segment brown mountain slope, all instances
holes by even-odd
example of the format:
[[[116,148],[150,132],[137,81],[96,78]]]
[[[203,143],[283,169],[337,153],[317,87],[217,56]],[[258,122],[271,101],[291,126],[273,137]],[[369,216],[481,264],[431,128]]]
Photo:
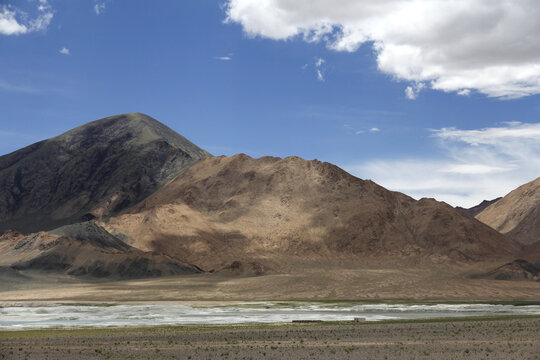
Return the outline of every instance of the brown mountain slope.
[[[491,200],[485,200],[483,201],[479,204],[475,206],[470,208],[456,207],[456,209],[462,211],[462,212],[474,217],[484,210],[486,208],[491,205],[495,203],[499,200],[503,198],[501,197]]]
[[[14,231],[9,231],[0,236],[0,271],[49,271],[63,273],[76,276],[86,276],[102,278],[134,278],[198,273],[200,269],[168,256],[161,254],[141,251],[127,245],[95,224],[89,222],[66,226],[49,233],[43,232],[31,234],[26,236]]]
[[[518,259],[510,263],[505,264],[487,273],[477,276],[478,278],[482,278],[498,280],[530,281],[540,281],[540,270],[528,261],[522,259]]]
[[[95,217],[114,214],[135,204],[175,177],[185,169],[201,159],[211,155],[164,125],[144,114],[135,113],[109,117],[83,125],[54,138],[42,141],[7,155],[0,157],[0,233],[7,229],[15,229],[27,233],[53,229],[59,226]]]
[[[522,186],[514,190],[500,200],[488,207],[475,217],[481,221],[504,234],[507,234],[510,238],[523,244],[531,244],[540,240],[540,178],[539,178]]]
[[[244,154],[231,157],[208,158],[198,163],[135,207],[127,214],[112,218],[105,226],[114,234],[122,234],[131,245],[146,250],[155,250],[179,257],[206,270],[228,268],[235,261],[244,264],[260,263],[264,267],[283,269],[283,265],[304,261],[321,263],[389,257],[396,259],[419,256],[441,261],[453,259],[467,260],[503,258],[518,251],[517,247],[495,231],[446,204],[430,199],[415,200],[401,193],[391,192],[372,182],[359,179],[331,164],[291,157],[283,159],[270,157],[252,159]]]
[[[538,241],[534,243],[529,245],[524,246],[523,248],[516,257],[524,259],[529,261],[539,268],[540,268],[540,241]]]

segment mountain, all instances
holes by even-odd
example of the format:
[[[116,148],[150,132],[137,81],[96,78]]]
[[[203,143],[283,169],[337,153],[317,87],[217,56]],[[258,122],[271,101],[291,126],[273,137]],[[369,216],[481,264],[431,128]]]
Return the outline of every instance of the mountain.
[[[470,216],[474,217],[484,210],[484,209],[502,199],[502,197],[501,197],[491,200],[485,200],[483,201],[479,204],[475,206],[470,208],[456,207],[456,209],[461,211],[462,212],[467,214]]]
[[[211,155],[161,123],[144,114],[134,113],[114,116],[88,123],[56,137],[39,142],[17,151],[0,157],[0,233],[7,229],[15,229],[23,233],[28,233],[53,229],[62,225],[117,214],[142,200],[198,161]]]
[[[525,260],[519,259],[509,263],[505,264],[485,274],[476,277],[489,279],[500,280],[528,281],[540,281],[540,270],[532,264]]]
[[[469,261],[506,258],[519,251],[519,247],[489,227],[446,204],[430,199],[415,200],[403,194],[389,191],[371,181],[362,180],[351,175],[334,165],[316,160],[307,161],[297,157],[280,158],[268,157],[257,159],[241,154],[230,157],[214,157],[200,161],[127,212],[102,223],[113,235],[119,236],[132,246],[148,251],[163,252],[197,265],[207,271],[239,271],[243,268],[253,271],[268,269],[285,272],[289,265],[308,262],[321,264],[344,261],[360,263],[374,259],[428,259],[435,261]]]
[[[477,215],[476,218],[481,221],[512,239],[526,245],[532,244],[540,240],[540,178],[536,179],[514,190],[500,200],[488,207]]]
[[[15,231],[9,231],[0,236],[0,268],[2,272],[9,271],[23,272],[28,271],[48,271],[64,273],[68,275],[101,278],[133,278],[197,273],[201,271],[194,266],[163,254],[142,251],[129,246],[97,225],[91,222],[68,225],[50,232],[42,232],[31,234],[26,236]]]

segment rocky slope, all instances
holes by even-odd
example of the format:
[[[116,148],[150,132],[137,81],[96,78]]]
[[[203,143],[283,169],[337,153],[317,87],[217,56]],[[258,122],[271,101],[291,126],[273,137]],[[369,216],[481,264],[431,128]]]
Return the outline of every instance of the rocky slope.
[[[519,259],[509,263],[505,264],[485,274],[478,276],[482,278],[497,280],[531,281],[540,281],[540,270],[532,264],[525,260]]]
[[[7,155],[0,157],[0,233],[7,229],[14,229],[26,233],[52,229],[59,226],[87,219],[115,214],[137,203],[198,161],[211,155],[164,125],[143,114],[136,113],[109,117],[83,125],[54,138],[42,141]]]
[[[205,270],[240,269],[244,263],[249,268],[287,269],[285,264],[308,262],[366,261],[375,258],[403,259],[427,258],[431,261],[469,261],[506,258],[519,251],[519,247],[492,229],[446,204],[430,199],[415,200],[401,193],[391,192],[372,182],[359,179],[331,164],[291,157],[285,159],[269,157],[254,159],[243,154],[230,157],[209,158],[199,162],[125,214],[112,218],[104,225],[111,233],[121,235],[131,245],[141,249],[164,252],[198,265]]]
[[[488,207],[477,215],[476,218],[481,221],[512,239],[526,245],[532,244],[540,240],[540,177],[514,190],[500,200]]]
[[[456,207],[456,209],[461,211],[473,217],[477,215],[489,206],[495,203],[501,199],[503,198],[501,197],[491,200],[485,200],[483,201],[479,204],[475,206],[470,208]]]
[[[56,272],[76,276],[82,276],[98,278],[134,278],[186,274],[201,272],[198,268],[166,255],[138,250],[130,246],[108,233],[102,228],[91,222],[69,225],[53,231],[36,233],[25,236],[15,231],[9,231],[0,236],[0,268],[2,272],[9,271],[13,272],[38,271]]]

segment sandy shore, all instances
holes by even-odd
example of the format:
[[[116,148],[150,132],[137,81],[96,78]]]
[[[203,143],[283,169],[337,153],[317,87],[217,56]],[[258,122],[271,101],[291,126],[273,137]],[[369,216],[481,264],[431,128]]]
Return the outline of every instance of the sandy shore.
[[[362,359],[536,359],[540,358],[540,317],[510,318],[500,318],[416,321],[401,321],[381,323],[354,323],[286,324],[233,326],[191,326],[101,329],[25,331],[0,332],[0,358],[9,359],[132,359]]]

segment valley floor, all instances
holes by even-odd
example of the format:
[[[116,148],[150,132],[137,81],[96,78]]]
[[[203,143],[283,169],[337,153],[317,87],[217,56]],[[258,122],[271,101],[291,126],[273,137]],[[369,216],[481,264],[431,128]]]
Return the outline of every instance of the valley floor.
[[[398,264],[394,267],[368,265],[315,268],[313,266],[288,270],[286,274],[273,274],[262,276],[240,276],[217,274],[206,274],[118,281],[87,281],[48,274],[39,275],[33,274],[27,278],[0,276],[0,303],[23,301],[80,302],[112,302],[116,303],[182,301],[193,303],[204,301],[233,301],[302,300],[316,301],[339,300],[376,302],[393,300],[399,302],[491,302],[540,301],[540,282],[528,281],[507,281],[469,278],[471,274],[484,272],[498,265],[487,263],[472,267],[440,265],[436,268],[419,266],[407,267]]]
[[[145,359],[365,359],[540,359],[540,317],[498,317],[494,318],[470,318],[423,321],[399,321],[380,323],[349,323],[288,324],[229,326],[190,326],[100,329],[22,331],[0,332],[0,358],[9,359]]]

